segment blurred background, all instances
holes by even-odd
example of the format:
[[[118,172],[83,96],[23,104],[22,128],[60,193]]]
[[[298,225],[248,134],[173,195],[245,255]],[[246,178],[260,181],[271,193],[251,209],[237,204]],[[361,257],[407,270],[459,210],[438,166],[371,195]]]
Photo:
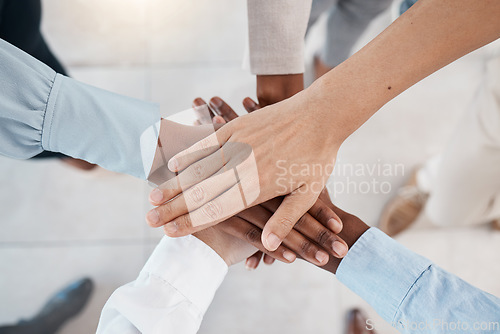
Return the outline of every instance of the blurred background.
[[[79,171],[56,160],[34,161],[18,161],[0,157],[0,264],[0,324],[12,323],[35,314],[49,297],[61,287],[80,277],[89,276],[95,281],[96,289],[85,311],[65,326],[60,333],[84,334],[94,332],[104,303],[117,287],[135,278],[163,233],[147,226],[144,217],[150,208],[147,199],[150,189],[148,185],[129,176],[115,174],[99,168],[88,172]],[[43,32],[53,51],[74,78],[111,91],[159,103],[164,117],[189,108],[194,97],[209,98],[217,94],[234,106],[242,115],[241,100],[247,96],[255,98],[255,78],[241,66],[247,40],[246,1],[222,0],[175,1],[171,0],[43,0]],[[333,195],[336,204],[364,219],[369,224],[376,225],[383,207],[415,167],[442,150],[456,123],[465,111],[479,83],[481,65],[476,56],[472,54],[443,69],[410,89],[386,106],[348,140],[339,153],[339,164],[394,165],[403,166],[403,173],[388,176],[376,175],[376,180],[391,185],[386,193],[343,191]],[[346,311],[355,305],[365,309],[382,333],[395,333],[365,303],[339,283],[333,276],[306,263],[299,262],[292,265],[263,265],[254,272],[247,272],[242,264],[231,268],[204,320],[200,332],[205,334],[226,333],[342,333]],[[440,229],[430,227],[424,216],[414,228],[397,237],[398,241],[482,289],[500,296],[499,276],[500,233],[491,231],[488,227]],[[310,66],[324,31],[324,20],[320,19],[308,36],[306,63]],[[373,37],[392,21],[388,11],[378,17],[369,28],[358,47]],[[352,176],[355,182],[371,181],[373,176]]]

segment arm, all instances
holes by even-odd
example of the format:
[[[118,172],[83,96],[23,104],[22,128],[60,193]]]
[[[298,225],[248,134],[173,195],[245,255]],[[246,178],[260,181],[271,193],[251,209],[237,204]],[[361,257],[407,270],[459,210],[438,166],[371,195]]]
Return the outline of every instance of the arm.
[[[478,1],[470,0],[420,0],[385,30],[357,53],[314,83],[302,96],[303,102],[315,100],[314,107],[324,111],[323,120],[340,125],[329,129],[335,131],[342,140],[347,137],[385,104],[408,88],[429,75],[466,54],[500,37],[500,2],[493,0]]]
[[[210,136],[172,158],[169,168],[180,173],[179,178],[183,177],[183,171],[195,162],[206,157],[213,165],[202,163],[201,168],[222,168],[226,162],[238,166],[249,173],[237,181],[226,176],[218,180],[221,189],[216,200],[204,201],[209,206],[216,202],[221,208],[220,212],[230,212],[239,211],[223,204],[230,193],[225,191],[239,183],[246,184],[246,189],[258,189],[258,197],[248,205],[255,205],[279,195],[286,195],[280,207],[266,225],[263,232],[263,244],[272,251],[279,243],[271,242],[276,237],[282,241],[297,221],[314,203],[332,172],[338,150],[345,139],[387,102],[418,81],[465,54],[498,38],[500,34],[500,2],[496,0],[421,0],[360,51],[317,81],[312,86],[288,99],[237,119]],[[235,143],[249,146],[255,159],[256,168],[251,164],[243,164],[240,156],[227,149]],[[203,189],[208,187],[210,180],[207,176],[199,176],[194,183]],[[200,224],[213,224],[222,220],[223,216],[215,216]],[[252,174],[251,169],[258,171],[258,175]],[[184,233],[193,231],[191,226]],[[283,181],[278,185],[277,178]],[[183,191],[177,187],[176,192]]]
[[[180,333],[189,334],[197,332],[203,317],[216,291],[226,275],[228,266],[215,250],[193,236],[183,238],[171,239],[167,237],[163,238],[156,248],[136,280],[117,289],[108,300],[102,311],[97,333],[118,333],[122,334],[143,333]],[[252,250],[244,254],[250,255]]]
[[[155,132],[148,132],[160,119],[158,107],[150,103],[111,93],[79,82],[70,78],[57,74],[47,66],[3,40],[0,40],[0,90],[3,94],[0,103],[0,153],[9,157],[25,159],[32,157],[44,150],[64,153],[69,156],[98,164],[107,169],[128,174],[145,179],[151,166],[156,142]]]
[[[256,207],[248,210],[239,217],[234,217],[216,226],[187,237],[172,239],[164,237],[153,253],[136,280],[117,289],[106,303],[99,322],[98,333],[123,333],[127,334],[138,333],[179,333],[188,334],[197,332],[204,314],[227,271],[227,267],[242,261],[259,249],[274,257],[292,262],[296,256],[288,250],[291,259],[286,255],[287,249],[282,246],[275,252],[267,252],[260,241],[261,230],[258,226],[263,226],[271,213],[255,214]],[[315,244],[297,233],[290,234],[285,243],[290,249],[305,258],[319,249]],[[319,231],[313,229],[305,234],[313,241]],[[321,233],[324,241],[333,241]],[[322,211],[324,215],[329,210],[326,206]],[[303,224],[311,228],[313,224]]]
[[[431,333],[440,334],[448,331],[446,325],[455,325],[468,326],[463,332],[497,333],[500,325],[500,299],[470,285],[454,275],[443,270],[428,260],[405,248],[376,228],[370,228],[358,218],[337,208],[322,195],[322,200],[335,210],[344,223],[344,229],[340,234],[350,248],[345,258],[339,259],[331,258],[329,263],[321,268],[336,274],[339,280],[366,301],[388,322],[402,333]],[[473,327],[482,324],[490,324],[488,329]]]
[[[312,0],[282,0],[276,1],[254,0],[247,0],[248,15],[249,48],[251,72],[257,76],[257,97],[261,107],[275,103],[292,96],[303,89],[304,55],[304,40],[310,13]]]

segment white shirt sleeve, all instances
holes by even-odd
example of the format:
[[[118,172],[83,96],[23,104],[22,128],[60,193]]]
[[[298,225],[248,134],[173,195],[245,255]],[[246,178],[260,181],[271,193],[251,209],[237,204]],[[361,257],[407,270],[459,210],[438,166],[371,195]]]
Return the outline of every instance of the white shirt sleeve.
[[[310,15],[312,0],[247,0],[248,14],[249,48],[249,57],[251,72],[257,75],[295,74],[304,72],[304,39]]]
[[[102,311],[97,331],[98,334],[109,333],[129,334],[136,333],[188,334],[197,332],[203,317],[226,274],[228,267],[221,257],[208,246],[195,237],[171,238],[165,236],[156,248],[136,280],[117,289],[108,300]]]

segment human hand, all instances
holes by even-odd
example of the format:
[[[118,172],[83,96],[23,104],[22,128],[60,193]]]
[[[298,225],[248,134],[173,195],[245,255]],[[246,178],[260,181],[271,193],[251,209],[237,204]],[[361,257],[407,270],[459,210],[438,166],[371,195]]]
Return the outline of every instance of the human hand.
[[[176,179],[164,183],[160,190],[162,194],[161,199],[152,203],[161,207],[172,198],[178,196],[172,201],[168,202],[168,215],[163,215],[160,219],[161,223],[174,222],[166,225],[171,225],[172,236],[179,236],[191,233],[213,225],[242,210],[246,207],[237,204],[235,200],[241,199],[240,186],[245,188],[245,197],[248,192],[259,193],[254,201],[247,201],[246,206],[254,205],[281,195],[288,195],[264,229],[263,242],[267,249],[274,250],[293,227],[297,220],[313,205],[331,173],[336,154],[342,140],[333,130],[334,137],[318,119],[310,118],[303,122],[303,111],[311,107],[311,103],[305,103],[297,93],[293,98],[236,119],[222,128],[212,135],[180,154],[174,159],[179,165],[172,170],[181,170],[199,159],[205,159],[183,171]],[[205,197],[189,209],[184,203],[186,194],[180,194],[184,188],[191,192],[202,193]],[[252,147],[251,155],[255,158],[259,177],[247,172],[252,170],[249,154],[242,155],[241,145],[230,146],[237,143]],[[231,168],[238,169],[239,179],[235,181],[234,174],[224,172]],[[218,137],[223,147],[219,150]],[[261,127],[264,119],[267,127]],[[280,147],[280,151],[275,151],[273,147]],[[191,210],[191,215],[185,214]],[[197,221],[193,225],[193,218]]]
[[[148,181],[155,185],[159,185],[168,180],[174,179],[176,175],[168,169],[167,163],[170,158],[184,149],[189,147],[198,141],[215,132],[214,127],[217,128],[221,126],[215,123],[214,125],[206,124],[199,126],[189,126],[173,122],[166,119],[162,119],[160,125],[160,129],[158,137],[158,144],[156,148],[155,154],[151,169],[148,177]]]
[[[290,237],[286,244],[292,243],[290,247],[300,257],[318,266],[324,265],[327,261],[330,254],[336,257],[341,257],[347,252],[346,243],[335,235],[340,232],[342,228],[342,224],[336,215],[325,205],[318,201],[310,214],[308,213],[301,218],[301,224],[295,226],[300,235]],[[194,99],[193,104],[194,110],[203,110],[198,116],[197,123],[200,124],[223,123],[228,122],[238,117],[237,113],[226,103],[218,97],[215,97],[210,100],[210,111],[207,113],[206,102],[200,98]],[[279,205],[281,201],[278,199],[274,199],[265,203],[258,207],[251,208],[237,215],[258,227],[263,227],[269,218]],[[274,258],[270,255],[259,251],[247,260],[247,268],[252,269],[257,267],[262,257],[265,263],[270,264],[274,262]],[[245,108],[248,112],[252,112],[260,108],[251,98],[246,98],[243,102]],[[295,245],[300,245],[299,250]],[[215,117],[221,117],[217,121]],[[253,234],[257,237],[257,232]],[[259,240],[260,247],[262,245]],[[328,226],[330,230],[325,227]],[[260,238],[260,231],[258,235]]]

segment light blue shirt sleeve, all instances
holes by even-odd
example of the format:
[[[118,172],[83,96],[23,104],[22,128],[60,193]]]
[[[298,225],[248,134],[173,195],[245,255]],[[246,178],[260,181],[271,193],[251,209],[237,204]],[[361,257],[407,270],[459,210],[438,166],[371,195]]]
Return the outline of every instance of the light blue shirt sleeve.
[[[158,105],[123,96],[90,86],[56,73],[47,66],[7,42],[0,40],[0,154],[19,159],[26,159],[34,156],[44,150],[56,152],[97,164],[107,169],[145,179],[152,164],[157,141],[157,128],[160,117]],[[150,129],[156,129],[153,136]]]
[[[500,299],[467,283],[456,276],[441,269],[425,258],[410,251],[376,228],[369,228],[351,248],[337,270],[337,276],[340,281],[365,300],[387,321],[402,333],[500,333]]]

